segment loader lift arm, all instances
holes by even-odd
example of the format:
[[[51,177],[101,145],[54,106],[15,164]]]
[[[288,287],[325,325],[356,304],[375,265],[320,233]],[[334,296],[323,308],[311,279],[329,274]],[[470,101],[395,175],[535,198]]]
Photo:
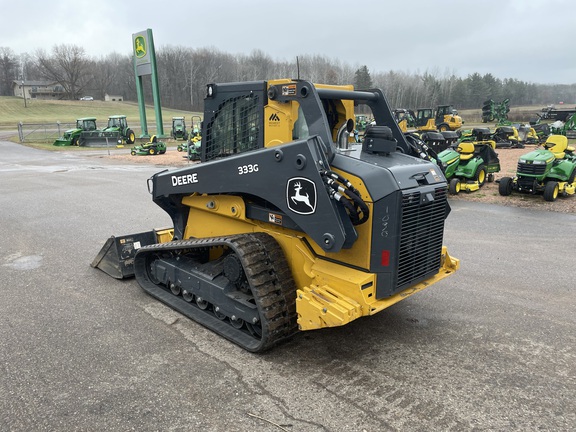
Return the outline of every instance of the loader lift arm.
[[[242,153],[234,157],[200,164],[176,171],[165,171],[156,174],[150,179],[150,183],[153,200],[171,216],[174,224],[174,239],[178,240],[183,239],[187,215],[181,202],[183,197],[193,194],[225,194],[257,197],[271,205],[276,212],[281,212],[285,218],[290,218],[298,230],[306,233],[326,251],[337,252],[345,246],[353,243],[356,238],[356,232],[349,217],[345,216],[336,200],[332,199],[323,174],[329,170],[330,166],[324,152],[325,147],[320,137],[314,136],[306,140],[301,140],[275,148],[269,148]],[[306,182],[310,188],[309,199],[310,212],[305,211],[302,215],[289,210],[295,204],[291,201],[292,185],[298,183],[302,184]],[[243,212],[247,209],[234,209],[239,212]],[[312,212],[315,216],[309,217]]]

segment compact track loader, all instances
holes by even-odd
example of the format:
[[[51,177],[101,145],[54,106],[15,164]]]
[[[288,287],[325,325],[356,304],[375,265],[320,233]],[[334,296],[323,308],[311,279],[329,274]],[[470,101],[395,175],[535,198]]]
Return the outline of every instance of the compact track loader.
[[[171,216],[174,227],[109,239],[92,264],[119,279],[133,275],[144,290],[152,296],[249,351],[262,352],[299,331],[345,325],[358,318],[373,315],[453,274],[460,264],[443,245],[444,224],[449,210],[446,178],[435,164],[411,155],[413,150],[396,124],[382,90],[354,91],[352,86],[328,86],[288,79],[282,80],[207,85],[203,125],[201,162],[182,169],[161,171],[149,179],[148,186],[154,202]],[[368,105],[377,125],[367,128],[362,145],[355,145],[350,135],[354,128],[354,104]]]

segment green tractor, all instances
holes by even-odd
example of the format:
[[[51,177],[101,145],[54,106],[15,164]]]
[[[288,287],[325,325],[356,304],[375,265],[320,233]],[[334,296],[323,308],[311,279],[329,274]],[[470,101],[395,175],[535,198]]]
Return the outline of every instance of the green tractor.
[[[135,141],[135,134],[132,129],[128,128],[126,117],[125,115],[113,115],[109,116],[108,123],[107,127],[102,132],[118,132],[118,139],[120,145],[123,140],[128,144],[133,144]]]
[[[563,135],[570,139],[576,138],[576,113],[574,114],[569,114],[566,118],[564,122],[558,120],[555,122],[550,124],[551,133],[559,135]]]
[[[81,140],[82,132],[95,131],[97,130],[96,123],[96,118],[92,117],[87,117],[85,118],[80,118],[76,120],[76,127],[68,130],[64,133],[62,137],[58,138],[53,144],[55,146],[78,146],[81,144]]]
[[[158,141],[156,135],[152,135],[150,138],[150,141],[141,145],[134,146],[131,151],[131,156],[144,155],[153,155],[164,154],[166,151],[166,145],[163,141]]]
[[[541,149],[536,149],[520,157],[518,164],[517,172],[515,177],[503,177],[499,183],[499,193],[503,196],[508,196],[514,191],[536,194],[541,192],[545,201],[555,201],[558,195],[573,195],[576,190],[576,157],[575,148],[568,145],[568,139],[562,135],[550,135]]]
[[[188,135],[185,122],[185,117],[172,117],[172,126],[171,135],[174,140],[181,139],[185,141],[188,139]]]
[[[446,178],[449,182],[449,194],[456,194],[463,190],[469,192],[475,191],[484,185],[486,181],[490,182],[494,181],[494,173],[500,172],[500,162],[495,151],[496,145],[494,141],[489,139],[489,136],[476,135],[477,141],[464,141],[459,143],[456,148],[448,148],[437,154]]]

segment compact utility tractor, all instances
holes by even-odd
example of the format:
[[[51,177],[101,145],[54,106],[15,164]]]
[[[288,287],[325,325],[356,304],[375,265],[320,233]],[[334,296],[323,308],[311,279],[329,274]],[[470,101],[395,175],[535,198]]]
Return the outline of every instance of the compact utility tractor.
[[[180,139],[186,141],[188,138],[188,133],[186,128],[185,119],[184,117],[172,117],[172,124],[171,135],[174,140],[178,140]]]
[[[343,326],[359,318],[374,315],[455,273],[459,265],[443,245],[445,220],[450,210],[445,177],[437,165],[414,154],[394,119],[381,89],[355,91],[352,86],[321,85],[302,80],[283,79],[207,85],[202,126],[201,162],[182,168],[158,172],[147,181],[153,202],[169,214],[174,225],[163,229],[110,238],[91,264],[118,278],[134,276],[145,292],[250,352],[261,352],[301,331]],[[353,142],[355,104],[372,111],[376,124],[367,128],[361,145]]]
[[[135,141],[135,134],[132,129],[128,127],[126,116],[124,115],[113,115],[109,116],[108,123],[107,127],[102,131],[107,132],[116,132],[118,136],[118,142],[120,145],[124,141],[128,144],[133,144]]]
[[[144,143],[141,145],[134,146],[131,151],[131,155],[135,156],[140,155],[153,155],[164,154],[166,151],[166,145],[163,141],[158,141],[156,135],[151,135],[149,142]]]
[[[92,117],[86,117],[77,119],[75,128],[70,129],[64,132],[63,136],[57,139],[53,144],[55,146],[78,146],[82,144],[82,132],[90,132],[97,131],[96,118]]]
[[[463,141],[458,144],[456,148],[449,148],[439,153],[438,156],[442,164],[443,171],[449,183],[449,193],[456,194],[462,191],[470,192],[475,191],[482,187],[486,181],[490,182],[494,181],[494,173],[500,172],[500,162],[495,151],[496,146],[494,141],[489,139],[489,136],[482,136],[476,131],[476,141]]]
[[[564,121],[558,120],[551,124],[550,125],[551,130],[553,134],[563,135],[570,139],[576,138],[576,113],[568,114]]]
[[[576,157],[575,148],[568,145],[568,139],[561,135],[550,135],[542,147],[521,156],[518,162],[516,177],[503,177],[499,183],[499,193],[503,196],[508,196],[514,191],[534,194],[542,193],[545,201],[555,201],[559,195],[574,195],[576,187]]]

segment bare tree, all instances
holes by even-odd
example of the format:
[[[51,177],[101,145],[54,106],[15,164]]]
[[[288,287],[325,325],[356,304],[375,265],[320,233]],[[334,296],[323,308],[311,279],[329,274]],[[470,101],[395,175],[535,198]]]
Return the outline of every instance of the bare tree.
[[[157,49],[158,72],[162,99],[165,105],[174,108],[201,110],[206,84],[213,82],[226,82],[260,80],[279,78],[299,78],[325,84],[356,84],[356,88],[375,87],[382,88],[393,108],[416,108],[450,102],[461,109],[478,107],[487,98],[510,98],[512,104],[518,104],[572,102],[576,93],[576,85],[533,84],[511,78],[501,79],[489,73],[482,75],[474,73],[464,78],[458,77],[456,71],[446,69],[443,74],[436,70],[423,72],[383,71],[369,72],[366,65],[351,65],[340,59],[331,59],[321,55],[303,54],[290,61],[273,59],[259,48],[248,54],[234,55],[222,52],[213,47],[193,48],[168,46]],[[70,98],[77,98],[86,89],[103,99],[105,93],[123,95],[126,100],[136,100],[136,82],[132,55],[119,55],[115,53],[99,59],[86,58],[83,48],[72,45],[54,46],[49,55],[40,49],[31,62],[31,56],[25,53],[17,56],[8,48],[0,47],[0,95],[10,94],[13,79],[41,80],[45,79],[60,83]],[[151,86],[149,78],[144,79],[144,98],[151,98]]]
[[[91,89],[96,97],[103,100],[106,94],[117,94],[124,95],[125,90],[121,88],[123,66],[131,64],[131,60],[127,56],[123,56],[117,53],[113,53],[96,60],[88,60],[90,73],[92,78],[90,83]],[[131,73],[133,76],[133,69]]]
[[[54,46],[52,50],[52,55],[48,55],[42,50],[36,51],[36,59],[44,78],[59,83],[64,89],[69,99],[77,99],[82,92],[84,87],[89,81],[91,77],[88,71],[89,62],[85,55],[85,49],[79,46],[62,44]]]
[[[16,54],[10,48],[4,47],[0,47],[0,95],[5,96],[12,95],[12,81],[18,78],[18,60]]]
[[[159,84],[161,88],[161,97],[165,105],[174,108],[188,108],[191,82],[187,79],[192,59],[192,49],[181,46],[170,46],[165,48],[157,54],[159,80]]]

